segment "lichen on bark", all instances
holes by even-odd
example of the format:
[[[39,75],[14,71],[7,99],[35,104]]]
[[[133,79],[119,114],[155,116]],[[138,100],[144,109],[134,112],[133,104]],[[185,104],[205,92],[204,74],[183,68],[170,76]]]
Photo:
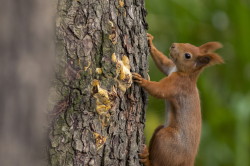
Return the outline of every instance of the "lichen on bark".
[[[58,0],[58,12],[56,20],[56,36],[57,56],[56,75],[51,92],[52,96],[50,99],[49,114],[51,121],[49,136],[50,143],[49,152],[49,165],[94,165],[134,166],[139,165],[138,154],[140,147],[144,142],[144,137],[143,133],[145,118],[146,95],[142,89],[131,83],[130,72],[137,72],[147,78],[148,66],[147,58],[148,56],[148,48],[146,34],[147,25],[145,21],[146,13],[143,0],[128,0],[124,1],[118,0],[109,1],[105,0]],[[112,54],[116,54],[117,62],[112,61]],[[101,115],[105,115],[105,123],[103,123]],[[92,85],[94,80],[98,81],[98,88],[96,84]],[[105,101],[99,101],[100,98],[105,98]],[[98,111],[98,109],[106,111],[105,113]],[[103,93],[99,93],[101,89]]]

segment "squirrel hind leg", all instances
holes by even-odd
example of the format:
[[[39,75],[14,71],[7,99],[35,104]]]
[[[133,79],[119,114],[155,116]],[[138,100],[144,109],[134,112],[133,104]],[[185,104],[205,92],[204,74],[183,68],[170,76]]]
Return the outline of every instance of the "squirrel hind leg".
[[[152,166],[149,159],[149,154],[147,146],[144,144],[142,145],[142,149],[140,153],[139,154],[139,159],[140,157],[139,161],[145,166]]]
[[[152,166],[152,164],[150,162],[149,156],[149,152],[150,152],[145,144],[142,145],[142,150],[140,151],[139,156],[140,160],[139,161],[145,166]],[[156,135],[160,129],[164,128],[164,126],[162,125],[160,126],[158,126],[155,130],[153,135],[150,141],[150,144],[149,149],[153,148],[152,147],[152,143],[154,140],[156,136]]]
[[[151,151],[151,149],[153,145],[152,145],[155,139],[156,135],[159,131],[160,130],[165,127],[163,126],[165,125],[161,125],[157,127],[154,132],[149,144],[149,151]]]

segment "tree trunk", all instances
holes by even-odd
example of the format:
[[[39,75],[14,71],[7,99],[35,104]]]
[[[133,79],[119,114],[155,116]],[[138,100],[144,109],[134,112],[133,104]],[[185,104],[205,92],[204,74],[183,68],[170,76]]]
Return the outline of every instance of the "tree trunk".
[[[50,96],[49,115],[51,119],[51,127],[49,135],[49,139],[51,144],[49,148],[49,163],[54,166],[73,165],[131,166],[135,166],[139,165],[138,154],[140,147],[144,142],[144,137],[143,133],[145,117],[146,94],[136,85],[132,83],[131,72],[136,72],[142,74],[146,79],[148,70],[148,47],[146,35],[147,25],[145,21],[145,17],[146,13],[143,0],[109,0],[59,0],[58,5],[58,14],[56,20],[56,46],[58,63],[56,67],[56,78],[51,89]]]
[[[45,151],[41,152],[44,147],[44,128],[43,124],[45,120],[44,112],[45,112],[47,103],[49,82],[52,71],[51,68],[54,55],[54,44],[53,7],[51,0],[14,0],[0,1],[0,71],[0,158],[0,166],[44,166],[44,156],[40,157]]]

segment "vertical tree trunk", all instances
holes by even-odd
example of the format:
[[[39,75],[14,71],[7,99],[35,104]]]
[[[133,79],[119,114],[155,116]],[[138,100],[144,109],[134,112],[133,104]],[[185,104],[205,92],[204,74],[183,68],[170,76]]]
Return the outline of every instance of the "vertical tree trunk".
[[[49,134],[51,145],[49,151],[50,165],[56,166],[71,165],[90,165],[135,166],[140,165],[138,159],[138,152],[140,145],[144,143],[143,128],[144,129],[146,96],[144,92],[136,85],[132,84],[131,72],[138,72],[147,78],[148,66],[147,58],[148,56],[148,50],[146,34],[147,25],[145,21],[145,17],[146,13],[143,0],[59,0],[58,5],[58,14],[56,22],[56,28],[57,38],[56,42],[58,62],[55,81],[51,90],[50,104],[51,130]]]
[[[0,1],[0,71],[0,158],[0,166],[44,166],[44,160],[41,156],[41,150],[44,144],[43,124],[45,119],[44,113],[46,109],[49,82],[52,71],[52,57],[54,57],[53,36],[54,32],[53,19],[53,3],[49,0],[14,0]]]

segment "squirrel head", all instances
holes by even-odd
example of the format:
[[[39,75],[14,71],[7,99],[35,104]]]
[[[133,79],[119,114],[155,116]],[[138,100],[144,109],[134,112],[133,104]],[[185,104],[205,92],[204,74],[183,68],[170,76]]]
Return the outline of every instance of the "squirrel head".
[[[178,71],[188,73],[193,73],[201,70],[205,67],[216,64],[220,64],[224,62],[223,60],[218,54],[214,53],[214,51],[220,48],[222,48],[222,44],[218,42],[209,42],[197,47],[188,43],[173,43],[170,48],[170,56],[175,64],[177,68]]]

